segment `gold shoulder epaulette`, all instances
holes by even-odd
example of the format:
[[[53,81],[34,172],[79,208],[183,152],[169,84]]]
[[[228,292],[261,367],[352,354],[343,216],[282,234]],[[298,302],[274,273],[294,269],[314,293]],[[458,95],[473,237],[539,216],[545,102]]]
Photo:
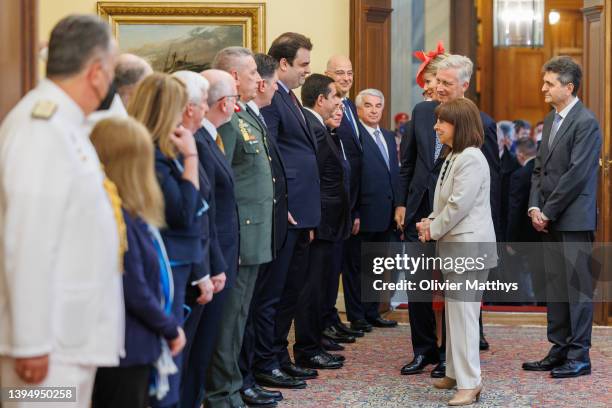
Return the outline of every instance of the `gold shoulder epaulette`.
[[[57,110],[58,105],[54,102],[49,100],[40,100],[35,104],[33,109],[31,113],[31,116],[36,119],[40,119],[47,120],[53,116]]]

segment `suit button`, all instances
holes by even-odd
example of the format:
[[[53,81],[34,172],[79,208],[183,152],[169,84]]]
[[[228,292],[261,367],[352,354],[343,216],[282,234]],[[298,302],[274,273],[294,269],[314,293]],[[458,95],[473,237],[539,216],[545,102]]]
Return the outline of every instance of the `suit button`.
[[[248,225],[252,222],[248,219],[246,221],[247,226]]]
[[[271,156],[268,156],[269,161],[271,162],[272,160]]]
[[[273,199],[273,203],[276,204],[277,202],[277,200],[275,199]]]
[[[272,180],[275,184],[276,180],[273,176]]]
[[[260,151],[257,149],[256,148],[256,152],[258,155]]]

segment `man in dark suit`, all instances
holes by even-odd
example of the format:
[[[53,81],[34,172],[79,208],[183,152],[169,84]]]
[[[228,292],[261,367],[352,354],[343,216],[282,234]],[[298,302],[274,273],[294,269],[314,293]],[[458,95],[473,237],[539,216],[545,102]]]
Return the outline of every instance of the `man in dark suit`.
[[[268,136],[265,120],[261,114],[260,109],[270,104],[277,89],[278,73],[277,75],[278,63],[274,58],[266,54],[259,53],[254,56],[262,80],[259,84],[256,97],[246,105],[247,111],[260,122],[261,129],[264,134],[264,141],[268,148],[273,178],[274,192],[273,234],[272,245],[273,258],[277,257],[286,239],[288,226],[287,205],[287,185],[284,166],[276,141]],[[270,315],[269,309],[270,305],[265,300],[266,290],[274,276],[270,272],[271,262],[260,266],[248,318],[239,362],[243,378],[241,393],[243,399],[247,405],[263,405],[270,406],[269,397],[279,402],[283,397],[280,392],[263,389],[255,380],[252,367],[261,340],[260,327],[266,327],[266,317]]]
[[[307,386],[303,380],[317,377],[316,370],[302,368],[293,364],[289,358],[287,337],[295,315],[299,295],[306,282],[307,272],[308,247],[320,218],[320,194],[318,169],[316,157],[316,141],[306,120],[301,106],[292,90],[302,85],[310,71],[310,52],[312,45],[309,39],[298,33],[284,33],[273,42],[268,53],[279,62],[279,85],[270,105],[261,110],[268,130],[269,137],[277,142],[285,168],[288,190],[289,227],[285,244],[270,267],[270,283],[262,294],[264,301],[269,303],[268,314],[262,319],[261,340],[253,365],[256,379],[259,384],[278,387],[301,388]]]
[[[299,306],[295,321],[295,339],[294,352],[296,364],[306,367],[317,368],[339,368],[343,366],[344,357],[327,353],[322,347],[322,314],[325,298],[330,280],[331,266],[329,261],[332,256],[334,244],[348,237],[351,227],[350,215],[349,176],[350,168],[338,138],[334,139],[324,124],[334,113],[336,109],[340,109],[341,100],[333,79],[325,75],[313,74],[307,78],[302,88],[302,99],[305,107],[304,114],[317,140],[318,147],[317,156],[320,180],[321,198],[321,220],[315,231],[315,238],[310,246],[308,265],[308,281],[299,301]]]
[[[359,286],[360,244],[358,236],[360,226],[359,205],[362,159],[361,133],[364,129],[360,124],[355,106],[348,96],[353,84],[353,68],[349,57],[338,55],[330,58],[327,64],[326,74],[334,80],[342,95],[342,102],[344,113],[340,126],[335,130],[342,143],[351,168],[350,180],[351,216],[352,228],[350,238],[336,244],[332,256],[331,283],[326,298],[326,304],[323,311],[324,319],[325,337],[331,341],[346,342],[353,342],[355,337],[363,337],[363,331],[353,329],[341,322],[335,306],[339,287],[339,278],[341,271],[352,270],[342,274],[344,299],[348,316],[354,316],[360,300]],[[371,330],[371,326],[367,324],[362,328]]]
[[[443,148],[433,129],[436,119],[434,111],[438,104],[465,97],[474,65],[467,57],[452,55],[440,62],[436,78],[438,82],[436,96],[438,101],[425,101],[416,105],[413,112],[412,119],[407,126],[404,141],[399,191],[395,219],[398,227],[403,228],[406,240],[410,242],[419,242],[415,224],[432,212],[435,187],[443,160],[440,155]],[[401,369],[402,374],[419,374],[428,364],[437,364],[431,375],[436,378],[445,376],[444,340],[442,342],[442,350],[438,349],[435,331],[435,319],[431,301],[431,293],[413,294],[413,301],[409,301],[409,311],[414,358]],[[500,165],[496,123],[488,116],[481,111],[485,140],[482,149],[489,165],[491,184],[490,192],[492,216],[497,236],[502,237],[499,233],[500,189],[499,183]],[[481,349],[489,347],[481,333]],[[414,300],[415,295],[420,298]]]
[[[399,168],[396,151],[396,145],[393,133],[379,126],[380,121],[384,107],[384,95],[377,89],[365,89],[359,93],[356,99],[357,112],[360,122],[364,129],[362,136],[363,155],[359,213],[361,221],[359,237],[361,243],[374,242],[390,242],[392,237],[392,227],[394,208],[394,202],[397,188]],[[369,325],[377,327],[392,327],[397,325],[396,321],[383,319],[378,312],[379,301],[370,302],[360,301],[356,306],[354,315],[347,316],[351,322],[351,327],[358,330],[365,329]],[[356,296],[361,296],[361,284],[359,286]],[[355,279],[360,282],[359,274]]]
[[[200,163],[205,169],[211,185],[211,193],[214,197],[214,220],[219,245],[227,266],[225,289],[215,295],[212,301],[203,308],[199,322],[195,327],[194,342],[185,358],[184,372],[181,389],[181,407],[200,407],[204,398],[204,386],[206,382],[207,369],[216,345],[217,334],[220,326],[222,313],[227,295],[235,285],[238,262],[238,215],[234,192],[233,172],[217,142],[217,128],[228,121],[234,113],[234,99],[226,96],[237,94],[235,81],[227,72],[216,70],[208,70],[201,75],[209,81],[208,96],[209,109],[198,130],[194,135]],[[194,308],[187,323],[189,324],[198,310]]]
[[[210,369],[213,374],[207,376],[206,395],[206,407],[244,406],[240,391],[242,384],[242,376],[239,366],[239,357],[251,300],[260,265],[272,261],[272,218],[274,209],[272,171],[267,147],[264,140],[264,134],[257,119],[246,110],[246,104],[256,96],[258,84],[261,80],[252,52],[244,47],[227,47],[218,52],[213,62],[213,67],[226,71],[234,77],[240,99],[236,103],[235,113],[229,121],[218,129],[224,148],[225,156],[230,163],[234,172],[236,203],[237,201],[240,230],[239,263],[236,285],[228,295],[223,312],[221,328],[218,340],[218,345],[211,361]]]
[[[516,140],[514,125],[511,121],[499,121],[497,124],[497,131],[498,143],[500,154],[500,189],[501,193],[500,208],[500,232],[501,236],[498,238],[506,237],[506,232],[508,225],[508,207],[510,198],[509,191],[509,183],[512,173],[520,167],[515,155],[516,145],[512,153],[510,149]]]
[[[529,214],[534,228],[543,233],[545,268],[546,272],[548,339],[553,345],[545,358],[539,361],[524,363],[523,369],[533,371],[550,371],[553,378],[565,378],[591,374],[590,353],[593,310],[592,299],[593,289],[590,254],[596,228],[596,202],[600,152],[602,141],[601,132],[595,116],[576,98],[582,77],[581,67],[569,57],[561,56],[549,60],[543,67],[543,92],[547,103],[551,104],[554,108],[545,119],[542,142],[535,160],[529,203]]]

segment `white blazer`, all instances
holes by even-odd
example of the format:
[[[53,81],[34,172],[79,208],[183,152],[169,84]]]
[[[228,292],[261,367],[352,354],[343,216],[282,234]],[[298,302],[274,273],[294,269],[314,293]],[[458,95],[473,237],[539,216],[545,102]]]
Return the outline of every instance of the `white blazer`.
[[[434,218],[430,225],[431,238],[437,241],[437,251],[439,257],[483,257],[484,268],[479,269],[488,269],[497,266],[496,238],[492,219],[490,203],[490,170],[486,159],[479,148],[469,147],[459,153],[450,153],[443,164],[436,186],[433,211],[428,218]],[[443,272],[454,272],[461,273],[460,271],[443,270]],[[456,243],[470,243],[464,245]]]

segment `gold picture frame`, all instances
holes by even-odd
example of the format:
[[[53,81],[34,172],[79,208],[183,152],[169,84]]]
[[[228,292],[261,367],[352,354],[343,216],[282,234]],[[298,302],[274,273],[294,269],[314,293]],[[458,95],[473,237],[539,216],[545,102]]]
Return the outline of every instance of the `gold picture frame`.
[[[97,2],[97,14],[109,23],[122,52],[134,53],[148,60],[156,71],[171,72],[182,69],[200,71],[209,67],[215,53],[226,46],[242,46],[250,49],[254,52],[265,52],[265,3],[206,3],[112,2]]]

